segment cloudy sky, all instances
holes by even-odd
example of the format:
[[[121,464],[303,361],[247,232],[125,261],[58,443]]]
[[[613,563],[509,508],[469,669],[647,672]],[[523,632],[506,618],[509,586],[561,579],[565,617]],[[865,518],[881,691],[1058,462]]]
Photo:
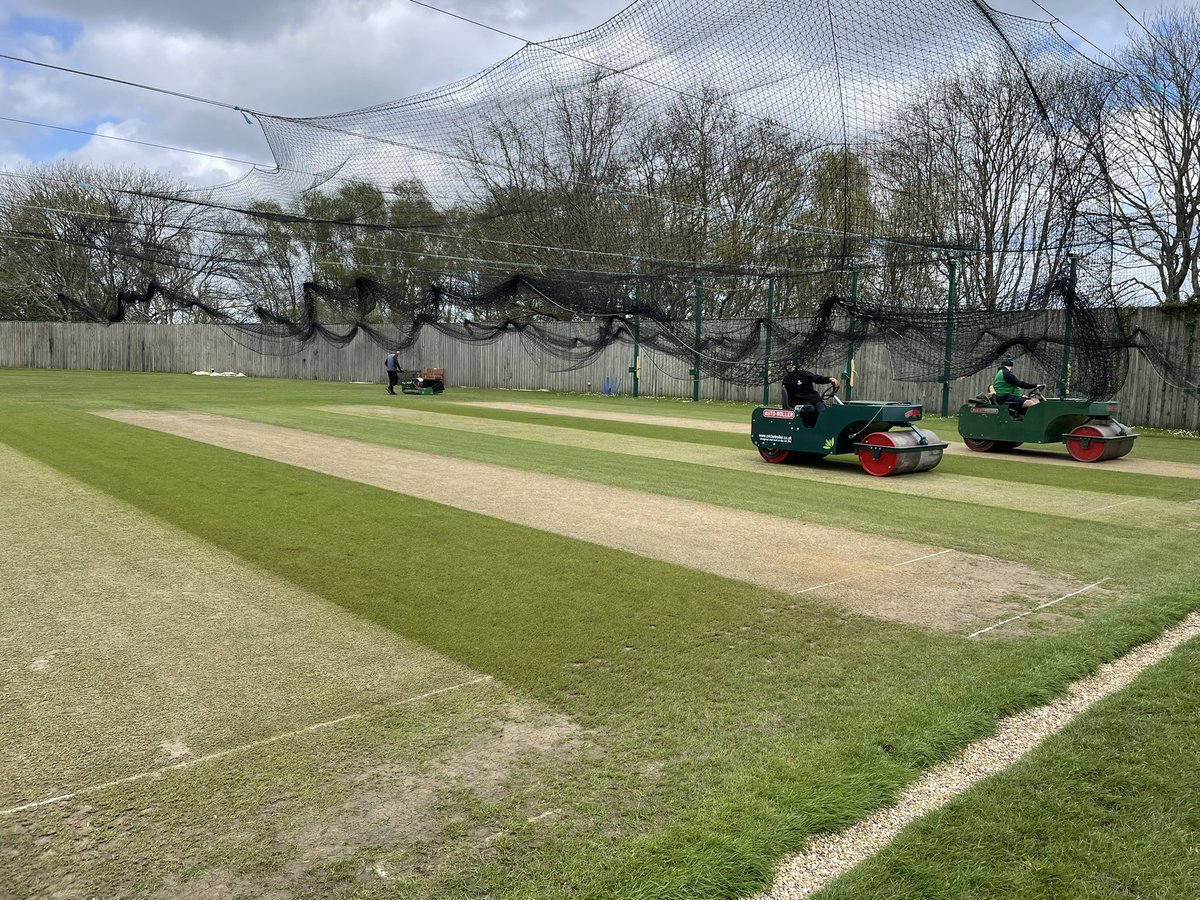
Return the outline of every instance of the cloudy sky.
[[[474,73],[520,49],[520,41],[403,0],[0,0],[0,54],[44,63],[280,115],[305,117],[364,107],[421,92]],[[131,165],[162,171],[193,184],[214,184],[241,176],[250,161],[269,168],[272,159],[257,125],[248,124],[236,110],[0,58],[0,173],[17,171],[30,163],[65,157],[97,165]],[[430,4],[528,40],[544,40],[590,29],[625,7],[630,0],[430,0]],[[1104,51],[1113,52],[1137,25],[1115,0],[1038,0],[1043,7]],[[1040,19],[1050,18],[1033,0],[991,0],[998,10]],[[1144,18],[1160,6],[1157,0],[1121,0],[1130,12]],[[1065,28],[1062,34],[1097,60],[1104,57]]]

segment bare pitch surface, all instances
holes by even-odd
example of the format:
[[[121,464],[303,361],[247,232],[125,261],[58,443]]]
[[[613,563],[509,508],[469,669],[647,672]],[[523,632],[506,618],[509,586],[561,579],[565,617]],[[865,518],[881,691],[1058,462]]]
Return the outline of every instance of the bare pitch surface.
[[[341,414],[378,417],[475,434],[483,434],[752,472],[766,476],[840,484],[863,489],[905,494],[917,493],[929,498],[1070,517],[1092,518],[1158,527],[1167,524],[1200,529],[1200,509],[1196,505],[1100,492],[1015,483],[999,486],[990,479],[939,472],[908,477],[874,478],[856,468],[837,468],[822,461],[800,466],[765,464],[748,440],[746,450],[534,424],[503,421],[393,407],[344,406],[323,408]],[[780,486],[784,490],[801,490],[801,485]]]
[[[903,540],[802,523],[789,519],[464,460],[458,460],[203,413],[163,411],[116,411],[102,414],[109,418],[398,492],[526,526],[752,583],[788,594],[832,603],[855,612],[934,629],[965,633],[1086,586],[1071,578],[1040,573],[1024,565]]]
[[[749,425],[720,421],[582,409],[570,407],[504,402],[468,402],[460,405],[503,410],[661,426],[746,434],[749,441]],[[1076,466],[1083,465],[1072,459],[1062,450],[1056,452],[1048,446],[1026,445],[1005,453],[977,453],[956,442],[957,435],[938,435],[951,443],[945,452],[995,460],[1013,459],[1041,464]],[[1200,479],[1200,464],[1193,464],[1127,457],[1106,461],[1099,467],[1106,471],[1174,477]]]

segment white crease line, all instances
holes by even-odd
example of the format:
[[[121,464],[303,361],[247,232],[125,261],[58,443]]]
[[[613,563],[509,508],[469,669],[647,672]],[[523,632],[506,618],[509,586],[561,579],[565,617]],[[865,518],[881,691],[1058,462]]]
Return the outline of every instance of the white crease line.
[[[947,549],[940,551],[903,562],[895,564],[895,567],[903,566],[920,561],[936,557],[954,551],[951,549]]]
[[[1098,702],[1130,685],[1145,669],[1167,658],[1178,646],[1200,636],[1200,613],[1192,613],[1181,624],[1134,648],[1122,658],[1100,666],[1094,674],[1071,684],[1062,698],[1001,720],[993,734],[969,745],[957,757],[933,769],[904,791],[893,806],[879,810],[841,832],[814,835],[803,852],[779,863],[771,890],[755,896],[752,900],[796,900],[821,890],[836,878],[885,848],[907,825],[949,803],[975,783],[1001,773]]]
[[[797,591],[798,595],[822,588],[842,583],[857,578],[865,577],[864,573],[826,583],[813,586]],[[940,551],[892,565],[892,567],[899,567],[952,552],[952,548]]]
[[[1078,513],[1075,515],[1080,516],[1089,515],[1093,513],[1113,508],[1130,503],[1145,499],[1146,498],[1136,497],[1127,500]]]
[[[84,794],[88,794],[154,777],[170,771],[185,769],[201,763],[264,746],[295,736],[320,730],[363,717],[367,712],[380,709],[389,709],[417,702],[441,694],[457,690],[483,682],[492,680],[492,676],[486,675],[472,680],[425,693],[389,704],[381,704],[366,710],[314,724],[305,727],[199,757],[118,779],[82,788],[74,792],[24,804],[0,811],[0,817],[73,799]]]
[[[809,587],[796,592],[797,594],[801,594],[847,581],[860,577],[860,575],[856,575],[830,582]]]
[[[1051,601],[1042,604],[1036,607],[977,631],[968,635],[970,639],[1004,625],[1017,620],[1033,613],[1091,589],[1108,580],[1108,576],[1098,581],[1085,587]]]

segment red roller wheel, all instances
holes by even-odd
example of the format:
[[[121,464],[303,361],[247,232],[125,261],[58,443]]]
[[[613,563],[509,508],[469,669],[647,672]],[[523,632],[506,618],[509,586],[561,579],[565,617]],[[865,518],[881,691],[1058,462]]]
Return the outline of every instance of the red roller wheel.
[[[1066,438],[1067,449],[1073,458],[1082,462],[1094,462],[1117,458],[1126,455],[1132,448],[1133,438],[1117,439],[1129,434],[1114,422],[1099,422],[1081,425],[1072,431]],[[1100,440],[1090,440],[1085,442],[1083,438],[1100,438]]]
[[[989,452],[996,448],[997,441],[964,437],[963,439],[966,446],[971,450],[977,452]]]
[[[900,454],[881,450],[876,459],[874,450],[860,448],[857,452],[861,468],[870,475],[882,477],[890,475],[897,469]],[[865,439],[864,443],[893,447],[897,445],[892,435],[886,432],[879,432],[870,435]]]
[[[1091,441],[1086,443],[1078,438],[1085,437],[1096,437],[1101,436],[1100,431],[1092,426],[1084,425],[1077,428],[1070,433],[1066,442],[1069,453],[1075,459],[1082,462],[1095,462],[1101,459],[1104,453],[1105,441]]]
[[[786,449],[775,449],[759,447],[759,452],[762,459],[769,463],[784,463],[790,457],[790,451]]]

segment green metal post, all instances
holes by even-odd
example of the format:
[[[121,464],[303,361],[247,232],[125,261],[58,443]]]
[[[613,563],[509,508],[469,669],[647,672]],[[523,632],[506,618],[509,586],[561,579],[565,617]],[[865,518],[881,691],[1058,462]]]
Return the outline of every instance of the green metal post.
[[[949,403],[955,318],[957,302],[957,260],[950,260],[949,265],[948,305],[947,314],[947,334],[946,338],[941,409],[941,415],[946,418],[949,414]]]
[[[639,398],[640,360],[640,313],[635,313],[633,319],[633,337],[634,341],[633,358],[633,365],[627,370],[632,376],[632,397]],[[636,308],[640,308],[640,283],[635,288],[634,304]]]
[[[702,283],[698,280],[696,284],[695,307],[695,341],[694,366],[691,372],[693,376],[693,401],[698,402],[700,398],[700,349],[702,337],[702,306],[703,302]]]
[[[633,378],[633,397],[638,399],[639,395],[640,371],[640,314],[635,314],[634,319],[634,355]]]
[[[1078,257],[1073,254],[1070,258],[1070,279],[1069,286],[1070,296],[1064,306],[1064,326],[1063,351],[1059,385],[1059,398],[1065,398],[1069,390],[1070,367],[1069,360],[1072,335],[1072,303],[1076,292],[1078,269]]]
[[[854,366],[854,357],[855,345],[854,340],[855,318],[851,312],[849,322],[849,329],[850,335],[843,381],[845,401],[852,400]],[[857,269],[853,269],[851,273],[851,299],[853,305],[858,300],[859,274]]]
[[[775,284],[775,277],[768,277],[768,292],[766,318],[765,356],[763,370],[763,406],[770,406],[770,401],[769,395],[770,389],[771,356],[772,348],[774,304]]]

